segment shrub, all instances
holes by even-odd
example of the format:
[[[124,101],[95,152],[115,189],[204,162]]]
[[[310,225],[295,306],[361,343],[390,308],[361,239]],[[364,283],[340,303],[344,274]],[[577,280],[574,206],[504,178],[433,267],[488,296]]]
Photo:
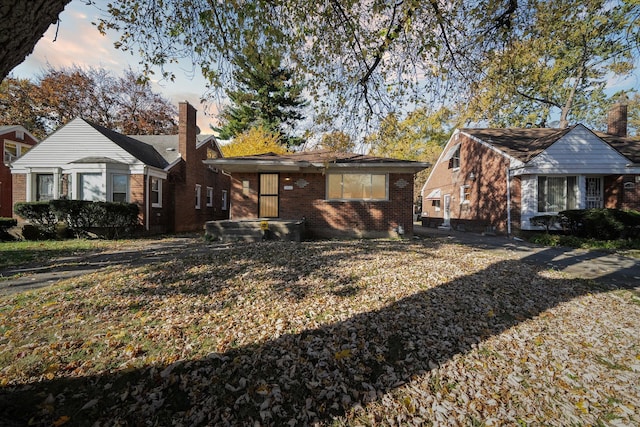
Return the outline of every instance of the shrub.
[[[572,235],[580,236],[584,234],[584,222],[585,210],[568,210],[559,212],[558,217],[560,223],[564,231]]]
[[[77,238],[87,234],[87,232],[96,219],[92,218],[92,210],[90,205],[94,202],[82,200],[53,200],[50,202],[51,208],[59,221],[65,222],[68,228]]]
[[[621,238],[629,238],[634,239],[640,237],[640,212],[605,208],[603,209],[571,210],[560,212],[558,216],[565,232],[576,236],[594,239],[605,240],[613,240]]]
[[[91,212],[93,231],[109,239],[118,238],[127,233],[132,233],[139,224],[139,209],[137,205],[132,203],[106,202],[93,202],[89,205]]]
[[[541,215],[530,218],[530,223],[535,226],[541,226],[545,227],[546,233],[549,233],[551,227],[559,222],[559,219],[557,215]]]
[[[54,236],[56,231],[56,225],[58,221],[48,202],[19,202],[14,205],[14,212],[21,217],[28,221],[38,229],[40,236],[45,238]]]
[[[138,217],[139,209],[137,205],[132,203],[102,202],[97,202],[73,200],[55,200],[50,202],[39,202],[17,203],[14,209],[16,213],[27,220],[36,227],[38,232],[34,230],[23,230],[23,234],[26,239],[64,237],[67,231],[72,231],[77,237],[92,232],[102,237],[111,239],[120,237],[135,230],[139,223]]]
[[[584,224],[586,237],[602,240],[614,240],[620,238],[624,229],[624,224],[617,219],[613,212],[613,209],[590,209],[585,212],[584,219]]]
[[[11,240],[12,238],[10,234],[8,232],[9,229],[16,226],[17,224],[17,220],[13,218],[10,218],[0,217],[0,240]]]

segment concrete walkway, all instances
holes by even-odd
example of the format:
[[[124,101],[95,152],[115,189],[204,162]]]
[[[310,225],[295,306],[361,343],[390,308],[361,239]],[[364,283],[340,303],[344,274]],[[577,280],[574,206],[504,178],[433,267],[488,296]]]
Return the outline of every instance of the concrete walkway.
[[[511,257],[527,263],[543,266],[566,273],[567,277],[574,278],[592,279],[600,283],[627,288],[636,288],[640,293],[640,259],[618,255],[596,250],[577,249],[565,247],[546,247],[530,243],[517,238],[511,238],[504,236],[494,236],[475,233],[424,227],[416,223],[414,227],[414,235],[418,238],[440,238],[452,242],[488,250],[505,252]]]

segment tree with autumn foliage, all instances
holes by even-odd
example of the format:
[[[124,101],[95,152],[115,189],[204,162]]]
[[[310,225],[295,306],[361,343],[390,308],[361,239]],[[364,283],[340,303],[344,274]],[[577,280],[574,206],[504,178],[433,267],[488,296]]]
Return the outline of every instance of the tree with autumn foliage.
[[[564,128],[579,121],[596,127],[605,120],[609,102],[605,92],[608,82],[613,78],[623,78],[632,74],[637,62],[637,50],[640,39],[640,26],[637,22],[640,4],[636,1],[580,0],[565,0],[558,2],[534,2],[528,13],[522,15],[527,25],[521,30],[521,35],[500,48],[487,53],[478,68],[478,75],[482,77],[470,87],[471,98],[468,115],[472,120],[485,122],[496,127],[550,126],[551,118],[559,117],[557,127]]]
[[[230,157],[254,155],[268,153],[283,154],[288,152],[287,148],[281,143],[281,137],[278,133],[261,126],[251,128],[235,137],[230,143],[221,145],[221,151],[225,157]]]
[[[340,131],[333,131],[322,135],[318,147],[319,149],[340,152],[350,152],[354,151],[356,147],[355,143],[350,135],[344,132]]]
[[[400,119],[397,114],[390,114],[382,120],[379,130],[365,138],[365,143],[369,145],[371,155],[407,160],[422,161],[435,164],[452,131],[456,126],[456,117],[451,110],[443,108],[431,113],[423,107],[408,114],[404,119]],[[430,172],[431,168],[416,173],[415,192],[415,198],[419,195],[420,191]]]
[[[86,69],[75,66],[70,68],[56,69],[50,68],[35,82],[24,79],[7,78],[0,86],[0,125],[21,125],[38,137],[42,137],[78,116],[124,134],[173,134],[177,132],[177,110],[169,101],[153,91],[148,82],[140,79],[129,69],[121,76],[116,76],[103,69],[90,68]]]
[[[21,125],[36,137],[41,139],[45,137],[47,133],[47,129],[40,115],[40,108],[34,101],[38,87],[28,79],[6,78],[0,84],[0,126],[5,125]]]

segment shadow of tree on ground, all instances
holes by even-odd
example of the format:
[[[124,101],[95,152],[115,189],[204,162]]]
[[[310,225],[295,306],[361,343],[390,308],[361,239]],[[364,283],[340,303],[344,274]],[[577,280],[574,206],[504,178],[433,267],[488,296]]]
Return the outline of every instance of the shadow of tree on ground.
[[[64,416],[70,416],[69,425],[172,425],[248,425],[256,422],[275,425],[300,425],[328,422],[356,407],[378,401],[382,396],[458,355],[470,352],[485,340],[563,303],[584,295],[613,289],[589,281],[551,279],[539,274],[540,268],[505,259],[469,275],[454,276],[438,285],[385,304],[381,308],[351,315],[345,319],[296,333],[283,334],[274,339],[233,348],[201,358],[80,378],[58,378],[0,389],[0,420],[11,420],[17,425],[32,423],[48,425]],[[174,282],[165,280],[162,285],[125,290],[140,295],[153,293],[161,295],[184,292],[194,295],[218,292],[222,287],[237,286],[240,279],[267,281],[273,293],[294,302],[309,296],[304,284],[317,279],[335,284],[324,289],[356,298],[363,272],[330,273],[324,269],[352,257],[375,257],[390,251],[437,257],[437,243],[370,242],[362,245],[329,242],[304,246],[291,246],[286,256],[269,258],[260,267],[250,263],[258,251],[282,248],[281,243],[218,252],[197,264],[188,264]],[[167,272],[181,266],[169,264],[152,268],[148,282],[156,285]],[[216,282],[218,276],[227,278],[222,284]]]

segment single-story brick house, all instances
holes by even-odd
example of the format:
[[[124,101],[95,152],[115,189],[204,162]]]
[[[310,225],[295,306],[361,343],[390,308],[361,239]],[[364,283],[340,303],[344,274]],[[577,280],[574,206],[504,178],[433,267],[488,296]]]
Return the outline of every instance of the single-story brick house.
[[[137,203],[140,209],[141,222],[146,232],[154,233],[202,230],[206,221],[228,218],[228,196],[230,188],[230,177],[221,170],[203,164],[203,160],[223,156],[214,136],[199,136],[196,124],[196,111],[189,103],[183,102],[179,105],[179,135],[127,136],[80,118],[74,119],[43,140],[22,157],[12,163],[14,202],[46,200],[62,198]]]
[[[0,126],[0,146],[3,152],[3,161],[0,165],[0,217],[12,217],[13,211],[12,188],[12,177],[10,168],[10,164],[22,156],[33,146],[39,141],[21,125],[13,125],[11,126]]]
[[[414,174],[430,165],[424,163],[356,154],[325,151],[311,151],[278,155],[272,153],[250,156],[210,159],[204,163],[231,172],[231,220],[236,221],[255,219],[305,220],[306,228],[313,236],[322,237],[344,236],[365,237],[387,236],[400,234],[411,235],[413,231],[413,198]]]
[[[625,209],[640,209],[640,139],[627,137],[626,105],[615,105],[609,115],[607,133],[593,131],[580,124],[563,129],[542,128],[472,129],[457,129],[448,142],[421,191],[423,224],[481,231],[488,230],[510,233],[515,230],[536,230],[541,228],[532,225],[529,220],[537,215],[555,214],[564,210],[606,207]]]

